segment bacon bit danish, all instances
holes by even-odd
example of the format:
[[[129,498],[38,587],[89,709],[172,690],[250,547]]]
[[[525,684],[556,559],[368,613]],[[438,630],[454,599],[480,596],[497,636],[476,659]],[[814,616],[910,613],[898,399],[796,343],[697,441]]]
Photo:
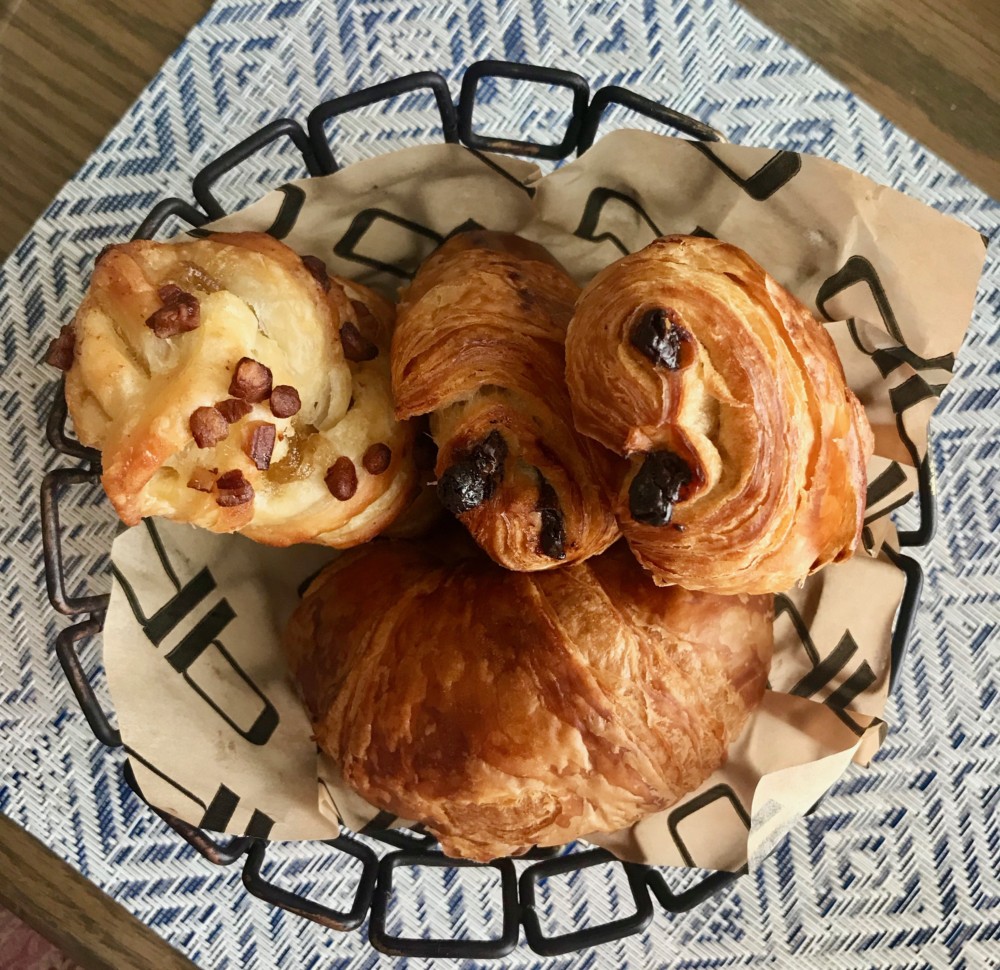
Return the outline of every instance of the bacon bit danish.
[[[368,540],[386,528],[409,504],[419,488],[412,455],[414,429],[394,417],[387,354],[395,317],[391,304],[361,285],[328,277],[320,260],[306,260],[267,234],[237,232],[177,243],[138,241],[110,247],[95,266],[90,289],[73,322],[57,337],[47,358],[66,369],[67,404],[81,442],[102,451],[103,484],[121,518],[131,526],[147,515],[159,515],[219,532],[239,532],[272,546],[310,541],[344,548]],[[326,484],[326,470],[340,457],[358,466],[373,445],[386,445],[396,459],[383,474],[361,476],[348,497],[343,486],[335,498]],[[345,326],[354,327],[366,350],[357,360],[346,359],[340,335]]]

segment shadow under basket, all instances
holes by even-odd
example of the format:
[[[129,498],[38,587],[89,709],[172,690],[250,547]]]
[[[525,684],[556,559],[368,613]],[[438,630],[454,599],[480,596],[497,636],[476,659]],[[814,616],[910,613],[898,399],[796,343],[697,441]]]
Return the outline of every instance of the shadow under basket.
[[[714,900],[747,872],[708,872],[654,867],[618,861],[605,850],[570,846],[560,850],[535,850],[517,860],[503,859],[484,866],[444,857],[426,832],[380,828],[378,817],[363,831],[364,841],[345,831],[337,839],[310,844],[325,872],[344,871],[346,896],[333,900],[306,895],[280,883],[280,864],[268,865],[287,843],[270,843],[249,825],[245,835],[221,839],[206,830],[224,807],[212,801],[199,828],[155,808],[153,812],[209,862],[225,867],[243,861],[242,879],[247,890],[259,899],[339,932],[355,932],[367,921],[371,945],[390,955],[487,959],[503,957],[518,945],[522,929],[527,946],[540,955],[551,956],[582,950],[641,932],[650,924],[655,907],[677,914]],[[326,133],[329,121],[363,107],[415,92],[432,93],[444,141],[475,149],[556,161],[585,152],[593,143],[607,108],[616,104],[662,124],[673,133],[701,141],[722,141],[722,134],[709,126],[619,86],[604,86],[592,94],[586,78],[569,71],[501,61],[479,61],[466,69],[456,103],[443,76],[432,72],[415,73],[326,101],[310,111],[305,127],[288,117],[273,121],[211,161],[192,179],[193,204],[179,198],[166,198],[153,207],[132,238],[151,239],[172,219],[193,230],[227,214],[213,191],[218,180],[276,141],[300,156],[304,175],[324,175],[339,169]],[[45,574],[52,607],[75,621],[56,636],[56,654],[86,719],[99,742],[111,748],[123,748],[121,736],[100,704],[81,659],[81,646],[101,632],[109,595],[72,595],[67,591],[78,586],[66,575],[59,508],[73,489],[99,489],[100,455],[72,438],[66,430],[67,413],[61,384],[57,389],[46,426],[51,447],[77,464],[49,472],[42,483],[41,502]],[[491,136],[472,130],[478,89],[497,80],[566,88],[573,103],[563,139],[548,145]],[[395,915],[407,886],[402,871],[446,870],[444,878],[461,878],[469,868],[484,869],[490,892],[463,893],[465,903],[487,900],[490,929],[480,938],[466,938],[472,927],[480,930],[484,914],[423,913],[424,927],[401,935]],[[559,935],[547,935],[546,922],[558,905],[548,882],[562,876],[577,877],[598,865],[618,867],[616,899],[622,910],[604,921],[578,925],[588,916],[579,906],[563,913],[560,924],[578,927]],[[892,689],[901,668],[922,586],[921,565],[911,557],[886,550],[907,579],[892,635]],[[898,533],[901,547],[926,546],[933,534],[936,503],[928,459],[919,467],[919,528]],[[459,937],[433,935],[430,927],[460,923],[470,928]],[[123,761],[124,780],[142,798],[129,762]],[[387,850],[380,857],[372,843]]]

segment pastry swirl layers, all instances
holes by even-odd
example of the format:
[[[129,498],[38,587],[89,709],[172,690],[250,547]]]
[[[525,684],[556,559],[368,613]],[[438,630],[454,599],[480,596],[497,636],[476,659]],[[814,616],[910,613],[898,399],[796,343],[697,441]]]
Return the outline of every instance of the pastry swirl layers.
[[[217,532],[239,532],[271,546],[311,542],[346,548],[376,536],[410,502],[416,490],[412,429],[394,418],[390,386],[388,352],[394,320],[393,306],[363,286],[329,277],[321,260],[302,257],[266,234],[238,232],[181,243],[137,241],[110,247],[98,258],[88,293],[73,321],[53,343],[48,359],[66,370],[66,400],[80,441],[102,451],[102,482],[121,519],[130,526],[149,514],[192,523]]]
[[[619,534],[603,482],[609,475],[610,454],[574,430],[564,378],[564,337],[579,289],[545,249],[511,234],[477,231],[455,235],[427,259],[402,297],[392,348],[392,369],[397,418],[430,413],[430,429],[437,446],[437,492],[444,505],[459,518],[482,548],[499,564],[518,571],[540,570],[584,559],[606,549]]]
[[[867,462],[872,450],[872,434],[860,403],[848,387],[833,342],[807,309],[739,248],[714,239],[669,235],[605,268],[583,291],[568,331],[566,375],[577,429],[630,460],[628,470],[616,483],[616,514],[633,552],[658,583],[725,593],[777,592],[791,587],[825,565],[852,555],[863,525]]]
[[[337,764],[345,781],[375,807],[424,824],[448,854],[484,861],[624,827],[679,800],[722,764],[727,748],[763,695],[772,651],[773,597],[723,596],[655,586],[621,542],[601,556],[557,570],[521,574],[500,569],[473,548],[471,556],[456,555],[446,542],[378,542],[341,556],[315,579],[289,623],[282,643],[310,714],[317,743]]]

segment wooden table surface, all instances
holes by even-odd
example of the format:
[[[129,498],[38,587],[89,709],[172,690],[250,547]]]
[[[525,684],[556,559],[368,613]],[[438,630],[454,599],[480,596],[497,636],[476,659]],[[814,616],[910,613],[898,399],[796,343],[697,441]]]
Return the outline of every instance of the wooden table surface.
[[[0,0],[0,194],[5,210],[0,225],[0,262],[6,257],[60,187],[75,172],[209,5],[207,0]],[[1000,192],[1000,1],[986,0],[743,0],[746,7],[893,121],[997,199]],[[193,965],[14,823],[0,815],[0,901],[61,947],[84,968],[179,968]]]

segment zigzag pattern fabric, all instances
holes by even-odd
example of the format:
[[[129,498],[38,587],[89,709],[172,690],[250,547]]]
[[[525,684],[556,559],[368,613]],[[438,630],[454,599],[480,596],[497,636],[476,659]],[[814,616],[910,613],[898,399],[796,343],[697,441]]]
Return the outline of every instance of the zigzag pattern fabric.
[[[37,487],[45,470],[67,462],[47,445],[42,429],[57,382],[39,362],[50,337],[71,317],[101,246],[129,237],[155,202],[169,194],[190,198],[191,177],[221,151],[277,116],[299,119],[324,99],[416,70],[440,70],[457,93],[463,67],[491,56],[569,68],[587,76],[592,86],[619,83],[708,122],[733,141],[825,155],[909,193],[997,238],[997,205],[728,0],[518,0],[405,3],[400,0],[219,0],[74,178],[62,190],[0,271],[0,409],[7,460],[0,464],[0,568],[6,621],[0,634],[0,808],[203,967],[259,969],[277,966],[371,967],[380,963],[363,930],[338,935],[245,895],[237,866],[220,870],[201,859],[130,793],[121,778],[121,756],[96,743],[59,668],[51,643],[65,623],[45,602]],[[659,911],[645,933],[547,964],[556,967],[627,966],[995,967],[1000,944],[1000,761],[995,713],[1000,685],[1000,577],[997,555],[1000,430],[996,424],[1000,266],[991,248],[970,337],[931,429],[942,522],[932,547],[918,554],[928,570],[923,602],[902,679],[886,716],[894,727],[870,771],[854,769],[758,870],[700,908],[674,917]],[[399,869],[390,932],[477,937],[496,930],[500,912],[496,880],[476,870]],[[442,137],[429,92],[359,111],[330,128],[334,152],[341,163]],[[117,525],[97,489],[74,488],[61,505],[70,593],[107,591],[109,545]],[[552,142],[566,124],[568,92],[492,81],[481,86],[475,121],[487,133]],[[548,935],[607,920],[632,905],[621,866],[605,864],[552,882],[537,898]],[[265,876],[338,909],[349,907],[357,873],[330,870],[323,845],[287,844],[270,851]],[[218,197],[229,209],[302,172],[299,156],[280,140],[219,186]],[[82,642],[83,665],[109,708],[96,642]],[[540,959],[523,946],[501,962],[506,967],[533,967]],[[615,108],[604,123],[656,127]],[[675,891],[695,875],[667,879]]]

